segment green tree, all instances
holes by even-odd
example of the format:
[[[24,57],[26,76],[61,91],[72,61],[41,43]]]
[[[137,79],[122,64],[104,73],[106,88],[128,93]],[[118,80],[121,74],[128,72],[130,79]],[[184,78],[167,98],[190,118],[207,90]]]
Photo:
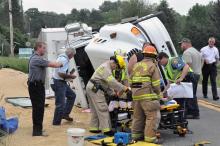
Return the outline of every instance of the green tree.
[[[103,18],[100,11],[98,10],[92,9],[91,13],[90,14],[89,21],[89,25],[93,27],[94,28],[98,28],[102,26],[103,24]]]
[[[13,22],[13,26],[16,28],[20,29],[22,32],[24,29],[23,13],[22,9],[23,9],[20,3],[19,4],[19,0],[13,0],[12,3],[12,10]],[[1,19],[0,24],[1,24],[9,26],[9,11],[8,0],[0,0],[0,21]]]
[[[29,9],[24,13],[27,15],[27,16],[29,23],[30,30],[31,34],[31,36],[36,37],[37,37],[39,33],[41,28],[45,26],[44,25],[42,18],[41,20],[41,15],[38,9],[36,8],[31,8]]]
[[[189,11],[186,20],[185,28],[183,34],[184,36],[190,38],[194,46],[199,50],[201,50],[199,49],[207,44],[207,42],[208,38],[211,36],[215,36],[216,34],[216,28],[210,18],[210,14],[213,8],[213,6],[214,5],[210,4],[206,6],[195,4]]]
[[[70,14],[67,15],[66,18],[65,22],[66,24],[76,22],[78,21],[79,13],[80,12],[76,9],[72,9]],[[64,23],[64,22],[63,21],[63,23]]]
[[[220,46],[220,0],[216,0],[218,1],[214,3],[213,5],[214,9],[213,7],[213,14],[209,16],[211,16],[211,20],[212,20],[216,29],[216,33],[215,37],[217,38],[217,44],[219,48]]]
[[[118,4],[119,2],[103,1],[105,2],[99,7],[99,10],[102,12],[108,12],[114,10],[116,11],[118,8]]]
[[[171,38],[175,46],[179,45],[178,44],[179,39],[178,36],[177,31],[178,33],[177,28],[178,30],[177,25],[177,19],[176,17],[177,13],[171,8],[169,8],[169,6],[166,0],[162,0],[156,9],[157,11],[161,11],[164,13],[158,17],[162,21],[170,35]]]
[[[78,20],[81,22],[88,23],[88,22],[90,15],[90,11],[87,9],[82,9],[79,11]]]
[[[122,18],[126,18],[130,17],[139,16],[139,17],[147,15],[151,13],[153,7],[150,7],[154,5],[151,5],[144,2],[146,1],[142,0],[131,0],[127,1],[122,1],[121,4],[120,9],[121,7],[121,12]]]

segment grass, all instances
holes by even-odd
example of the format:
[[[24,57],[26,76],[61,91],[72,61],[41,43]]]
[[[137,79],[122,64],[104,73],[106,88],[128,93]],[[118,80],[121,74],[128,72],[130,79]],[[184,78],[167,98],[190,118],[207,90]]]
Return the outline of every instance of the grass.
[[[0,57],[0,67],[4,67],[11,68],[16,70],[21,71],[25,73],[28,73],[28,60],[26,59],[20,59],[16,57]]]

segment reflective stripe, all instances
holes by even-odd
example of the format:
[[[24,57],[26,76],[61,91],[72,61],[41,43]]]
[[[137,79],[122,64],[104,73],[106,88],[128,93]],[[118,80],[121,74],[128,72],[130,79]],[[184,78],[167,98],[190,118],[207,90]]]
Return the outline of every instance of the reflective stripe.
[[[108,132],[112,130],[109,128],[105,128],[101,130],[103,131],[101,132]]]
[[[120,72],[120,77],[119,75],[120,79],[118,80],[123,81],[128,79],[126,75],[126,70],[124,69],[123,68]],[[113,70],[113,75],[116,79],[116,70]]]
[[[168,61],[167,65],[165,67],[166,71],[166,75],[167,79],[173,82],[175,82],[175,80],[176,80],[180,77],[181,77],[182,72],[178,70],[175,70],[172,68],[171,61],[173,58],[170,58]]]
[[[160,84],[160,80],[155,80],[157,81],[153,81],[152,84],[154,86],[159,86]]]
[[[114,78],[111,74],[110,76],[108,76],[106,80],[108,81],[106,82],[111,82]]]
[[[173,82],[174,82],[181,77],[182,73],[183,72],[176,69],[173,69],[171,62],[171,61],[173,58],[173,57],[169,59],[167,65],[165,67],[166,71],[165,74],[167,79]],[[193,72],[193,71],[190,67],[188,72]]]
[[[144,94],[142,95],[137,95],[139,96],[133,95],[132,98],[133,96],[133,100],[141,100],[145,99],[156,100],[161,98],[160,95],[154,94]]]
[[[141,133],[132,133],[132,138],[139,138],[143,137],[143,134]]]
[[[147,82],[151,82],[151,78],[149,77],[139,77],[136,76],[132,77],[132,78],[131,82],[134,83],[140,83]]]
[[[104,67],[98,67],[96,70],[97,73],[102,74],[104,73]]]
[[[95,131],[100,129],[96,127],[90,127],[89,130],[92,131],[94,130]]]
[[[156,138],[157,137],[149,137],[145,136],[145,138],[144,138],[146,142],[150,142],[151,143],[155,142]]]

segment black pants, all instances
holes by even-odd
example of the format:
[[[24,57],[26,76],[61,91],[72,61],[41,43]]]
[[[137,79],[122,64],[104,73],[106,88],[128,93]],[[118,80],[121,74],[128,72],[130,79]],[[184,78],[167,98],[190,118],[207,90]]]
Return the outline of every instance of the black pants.
[[[204,64],[203,69],[202,67],[202,72],[203,78],[202,83],[203,95],[206,96],[207,96],[208,84],[209,75],[210,77],[211,85],[213,98],[219,97],[218,96],[216,82],[217,72],[217,68],[215,63],[211,64]]]
[[[32,83],[29,83],[28,86],[29,93],[32,105],[32,112],[33,130],[33,136],[41,135],[42,134],[43,124],[44,111],[45,99],[45,89],[44,84],[36,82]]]

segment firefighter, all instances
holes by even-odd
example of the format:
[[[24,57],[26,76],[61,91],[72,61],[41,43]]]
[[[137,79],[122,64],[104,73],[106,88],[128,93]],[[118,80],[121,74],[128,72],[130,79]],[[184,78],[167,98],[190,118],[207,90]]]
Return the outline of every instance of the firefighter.
[[[136,63],[141,61],[141,59],[142,61],[144,57],[142,53],[142,52],[145,47],[149,45],[152,46],[154,45],[148,42],[147,42],[143,44],[142,51],[137,49],[136,48],[131,50],[128,54],[129,59],[128,66],[128,73],[130,74],[133,68],[133,67]]]
[[[89,103],[92,113],[92,115],[90,123],[90,132],[94,133],[98,133],[102,131],[105,135],[113,135],[113,133],[111,130],[111,122],[107,104],[106,99],[107,101],[106,97],[119,96],[123,94],[124,92],[128,92],[129,88],[128,87],[123,85],[114,78],[111,72],[117,68],[124,68],[126,63],[125,63],[124,59],[120,56],[112,56],[109,61],[106,62],[100,65],[96,70],[92,76],[86,87],[86,92],[88,97]],[[117,91],[117,95],[116,96],[115,91]]]
[[[134,113],[133,117],[132,128],[132,136],[133,140],[143,140],[147,142],[154,143],[159,143],[159,141],[156,136],[159,120],[160,122],[160,103],[159,101],[161,97],[160,92],[160,75],[156,62],[157,53],[155,47],[151,46],[152,45],[148,45],[143,48],[143,52],[142,52],[144,57],[143,60],[135,64],[132,70],[130,75],[132,92]]]
[[[193,92],[194,98],[185,100],[186,99],[176,99],[176,100],[180,105],[183,108],[185,108],[185,112],[186,118],[191,119],[199,119],[200,117],[198,104],[195,91],[195,87],[196,83],[195,82],[193,70],[190,68],[188,64],[184,63],[183,59],[180,57],[169,57],[166,53],[162,52],[158,54],[158,61],[165,69],[165,74],[168,81],[168,84],[164,91],[165,92],[169,87],[170,83],[175,83],[180,84],[180,82],[191,82],[193,86]]]
[[[127,65],[127,55],[126,50],[121,49],[117,49],[114,53],[114,55],[118,55],[122,57],[123,57],[124,61],[126,62],[126,66],[125,67],[121,69],[122,68],[117,68],[114,70],[113,71],[113,75],[117,81],[118,81],[124,85],[127,86],[129,86],[128,78]],[[120,97],[119,101],[119,104],[120,108],[126,108],[131,109],[132,103],[132,93],[130,92],[126,93],[128,94],[124,94]],[[116,101],[118,99],[117,97]]]
[[[126,66],[126,64],[125,64],[123,68],[121,69],[122,68],[117,68],[114,70],[113,71],[113,75],[116,79],[116,80],[120,82],[124,85],[128,86],[128,76]],[[117,56],[117,55],[122,57],[126,63],[127,55],[126,52],[126,51],[121,49],[117,49],[114,53],[115,56]]]

